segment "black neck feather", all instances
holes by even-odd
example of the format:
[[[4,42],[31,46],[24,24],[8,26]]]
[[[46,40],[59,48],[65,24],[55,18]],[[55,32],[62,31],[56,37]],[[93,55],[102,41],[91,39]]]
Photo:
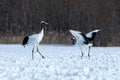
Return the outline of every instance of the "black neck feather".
[[[41,23],[41,27],[40,30],[42,30],[45,26],[45,24],[43,23]]]

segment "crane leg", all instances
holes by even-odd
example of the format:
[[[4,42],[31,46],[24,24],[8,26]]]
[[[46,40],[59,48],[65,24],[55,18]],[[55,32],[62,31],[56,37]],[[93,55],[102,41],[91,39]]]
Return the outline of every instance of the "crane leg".
[[[81,59],[82,59],[84,54],[82,50],[80,48],[81,54]]]
[[[88,56],[90,60],[90,51],[91,47],[89,47],[88,52]]]
[[[35,45],[32,50],[32,59],[34,59],[34,49]]]
[[[82,56],[81,54],[81,59],[82,59],[84,54],[82,50],[81,52]]]
[[[38,45],[37,47],[37,51],[41,56],[43,59],[44,57],[40,52],[38,48]]]

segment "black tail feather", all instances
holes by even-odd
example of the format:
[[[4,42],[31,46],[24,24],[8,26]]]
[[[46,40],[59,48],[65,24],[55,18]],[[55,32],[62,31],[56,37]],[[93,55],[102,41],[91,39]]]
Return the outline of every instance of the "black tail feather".
[[[23,40],[22,46],[23,45],[27,44],[29,37],[27,35]],[[25,47],[25,46],[24,45],[24,47]]]

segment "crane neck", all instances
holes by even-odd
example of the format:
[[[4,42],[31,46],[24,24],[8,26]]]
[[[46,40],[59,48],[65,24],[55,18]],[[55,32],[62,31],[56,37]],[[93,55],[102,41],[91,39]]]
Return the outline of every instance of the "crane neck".
[[[44,29],[42,29],[38,34],[39,36],[44,34]]]
[[[45,24],[43,23],[41,23],[41,31],[45,26]]]
[[[39,32],[42,33],[44,32],[44,28],[41,28],[43,29]]]
[[[45,25],[45,23],[41,23],[40,28],[40,33],[43,32]]]

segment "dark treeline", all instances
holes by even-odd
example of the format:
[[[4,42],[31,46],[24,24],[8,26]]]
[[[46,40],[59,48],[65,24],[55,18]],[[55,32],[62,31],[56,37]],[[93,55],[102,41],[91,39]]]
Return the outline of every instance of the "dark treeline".
[[[96,44],[94,45],[105,46],[119,46],[120,44],[120,1],[118,0],[0,0],[0,43],[21,43],[22,40],[24,36],[34,33],[38,33],[40,28],[40,24],[41,20],[45,20],[46,21],[50,24],[49,26],[45,28],[45,34],[44,38],[43,43],[70,43],[70,41],[68,38],[72,37],[68,31],[70,29],[78,30],[82,32],[86,33],[92,30],[97,29],[101,29],[101,31],[97,36],[97,37],[94,42]]]

